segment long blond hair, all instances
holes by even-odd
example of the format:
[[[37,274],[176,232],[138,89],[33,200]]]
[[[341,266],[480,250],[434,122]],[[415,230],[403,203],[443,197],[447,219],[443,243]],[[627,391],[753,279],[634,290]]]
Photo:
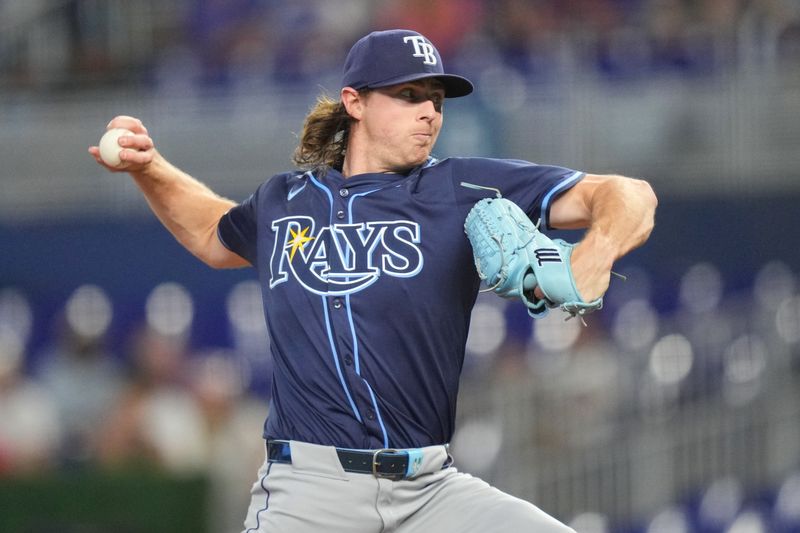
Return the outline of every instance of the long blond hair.
[[[318,97],[315,105],[308,114],[305,119],[299,143],[293,154],[293,162],[302,169],[316,169],[328,167],[341,170],[344,162],[350,127],[352,120],[341,101],[337,101],[324,94]]]

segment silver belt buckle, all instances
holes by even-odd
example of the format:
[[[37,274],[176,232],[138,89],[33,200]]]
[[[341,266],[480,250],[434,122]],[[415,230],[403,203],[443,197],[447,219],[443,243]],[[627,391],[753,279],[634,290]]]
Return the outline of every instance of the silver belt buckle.
[[[394,477],[402,474],[403,473],[395,474],[390,474],[386,475],[381,473],[376,470],[380,464],[378,460],[379,454],[384,453],[397,453],[400,451],[398,449],[386,448],[376,450],[373,454],[372,463],[372,474],[376,477]]]

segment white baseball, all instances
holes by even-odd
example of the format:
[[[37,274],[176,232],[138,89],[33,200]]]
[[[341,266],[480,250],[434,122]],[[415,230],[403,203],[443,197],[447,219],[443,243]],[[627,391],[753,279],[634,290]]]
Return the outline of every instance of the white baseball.
[[[109,166],[116,167],[121,164],[120,153],[124,148],[119,145],[118,141],[121,136],[133,135],[132,131],[122,128],[114,128],[107,131],[101,138],[98,146],[101,159]]]

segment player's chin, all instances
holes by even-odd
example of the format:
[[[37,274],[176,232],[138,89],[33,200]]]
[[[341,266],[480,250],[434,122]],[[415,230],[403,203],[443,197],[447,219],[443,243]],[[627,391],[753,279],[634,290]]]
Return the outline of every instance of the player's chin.
[[[432,146],[428,145],[422,145],[424,146],[419,146],[414,150],[409,158],[410,160],[410,166],[413,167],[420,165],[427,161],[430,156],[431,152]]]

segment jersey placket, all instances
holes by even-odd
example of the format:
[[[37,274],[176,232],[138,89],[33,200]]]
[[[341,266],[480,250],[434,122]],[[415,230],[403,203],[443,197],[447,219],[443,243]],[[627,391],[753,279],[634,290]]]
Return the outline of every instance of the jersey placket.
[[[362,378],[358,353],[358,343],[349,295],[334,295],[326,297],[332,337],[335,342],[341,368],[351,395],[369,437],[383,443],[384,447],[388,447],[388,439],[381,419],[374,392],[366,381]],[[350,203],[353,199],[352,192],[348,187],[340,186],[333,195],[333,203],[331,212],[329,254],[336,253],[337,248],[343,252],[346,266],[353,260],[346,242],[342,242],[342,237],[334,229],[336,224],[353,223],[350,219]],[[339,243],[334,243],[332,239],[337,239]]]

